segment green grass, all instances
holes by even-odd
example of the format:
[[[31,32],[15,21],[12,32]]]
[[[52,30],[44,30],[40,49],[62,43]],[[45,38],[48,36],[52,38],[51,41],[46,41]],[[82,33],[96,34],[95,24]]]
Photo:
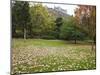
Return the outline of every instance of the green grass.
[[[95,51],[91,51],[91,45],[88,44],[90,43],[82,42],[81,42],[77,44],[70,43],[70,41],[56,40],[51,40],[35,39],[29,39],[25,40],[21,39],[13,39],[12,42],[12,61],[13,59],[12,64],[12,73],[31,73],[44,72],[59,71],[63,71],[80,70],[88,70],[95,69],[96,67],[96,60]]]

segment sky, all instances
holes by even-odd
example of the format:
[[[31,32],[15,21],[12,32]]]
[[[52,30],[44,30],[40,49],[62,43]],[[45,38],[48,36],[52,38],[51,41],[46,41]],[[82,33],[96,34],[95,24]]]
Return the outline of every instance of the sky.
[[[89,5],[87,4],[92,5],[96,5],[96,0],[91,0],[93,1],[87,0],[20,0],[23,1],[36,1],[49,2],[54,2],[61,3],[65,3],[78,4],[84,4]]]
[[[47,6],[51,8],[57,7],[61,7],[63,9],[68,11],[66,13],[70,15],[74,15],[74,11],[77,7],[77,5],[69,5],[57,4],[47,4],[45,3],[42,5]]]

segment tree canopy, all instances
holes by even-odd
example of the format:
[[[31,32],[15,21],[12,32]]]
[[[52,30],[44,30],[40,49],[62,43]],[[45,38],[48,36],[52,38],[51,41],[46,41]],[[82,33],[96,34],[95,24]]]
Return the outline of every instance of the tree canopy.
[[[53,18],[50,14],[46,9],[47,8],[42,6],[44,5],[40,4],[37,4],[35,5],[30,8],[31,20],[32,25],[32,29],[34,36],[36,35],[40,37],[43,35],[47,34],[53,30],[54,29],[54,25]]]
[[[51,8],[48,7],[43,5],[42,3],[35,3],[32,5],[30,5],[30,3],[26,1],[13,1],[12,4],[12,36],[16,38],[22,38],[26,39],[27,38],[32,38],[55,39],[70,40],[74,40],[76,42],[78,40],[83,40],[88,37],[89,37],[90,41],[91,39],[95,41],[96,35],[96,7],[94,6],[92,6],[78,5],[79,9],[78,7],[75,11],[75,16],[68,15],[65,10],[59,7]]]
[[[12,29],[15,34],[16,30],[22,30],[23,36],[23,38],[26,38],[28,29],[29,27],[30,20],[29,7],[29,3],[25,1],[26,2],[19,1],[15,1],[12,7],[12,22],[13,26],[12,24]]]
[[[83,5],[85,6],[79,5],[79,9],[78,7],[75,12],[76,15],[75,16],[78,23],[77,26],[83,30],[87,33],[88,33],[89,36],[93,39],[96,35],[96,7],[94,6],[87,6]]]

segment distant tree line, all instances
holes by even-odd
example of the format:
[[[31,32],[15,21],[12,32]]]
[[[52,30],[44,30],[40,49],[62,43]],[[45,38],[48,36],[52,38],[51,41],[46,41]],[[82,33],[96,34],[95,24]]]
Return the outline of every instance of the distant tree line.
[[[90,22],[92,21],[87,22],[87,18],[85,21],[85,17],[82,21],[81,25],[80,26],[81,19],[80,21],[78,15],[77,17],[77,13],[79,10],[78,8],[75,13],[76,13],[76,16],[75,17],[71,16],[67,17],[68,18],[62,17],[57,17],[51,15],[54,15],[47,10],[47,7],[44,6],[40,3],[35,4],[32,6],[29,5],[29,2],[25,1],[15,1],[13,2],[12,3],[12,37],[15,38],[22,38],[26,39],[29,38],[50,39],[55,39],[70,40],[74,40],[76,44],[76,42],[77,40],[92,39],[95,37],[95,30],[90,34],[91,31],[86,28],[85,27],[87,26],[82,27],[82,25],[87,25],[88,23],[94,25],[95,27],[95,24]],[[95,13],[92,13],[91,14],[91,18],[93,14],[95,18]],[[90,29],[94,28],[92,25]],[[94,17],[93,20],[94,23],[94,21]],[[91,10],[92,12],[92,7]],[[91,36],[92,38],[89,37]],[[90,18],[89,20],[91,20]],[[93,36],[92,34],[93,32]],[[80,15],[81,17],[81,14]]]

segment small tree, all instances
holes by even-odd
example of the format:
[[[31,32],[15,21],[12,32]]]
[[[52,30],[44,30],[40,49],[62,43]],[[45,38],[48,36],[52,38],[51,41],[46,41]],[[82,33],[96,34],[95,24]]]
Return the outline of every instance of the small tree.
[[[59,37],[60,31],[60,29],[63,24],[63,18],[62,17],[58,17],[58,19],[57,17],[55,22],[56,26],[55,30],[56,34],[55,34],[57,39],[59,39],[60,35]]]
[[[74,40],[75,45],[77,42],[77,40],[83,40],[84,38],[84,33],[76,27],[76,23],[74,18],[73,17],[69,17],[69,20],[66,21],[65,19],[63,26],[62,24],[60,35],[60,38],[67,40]]]

